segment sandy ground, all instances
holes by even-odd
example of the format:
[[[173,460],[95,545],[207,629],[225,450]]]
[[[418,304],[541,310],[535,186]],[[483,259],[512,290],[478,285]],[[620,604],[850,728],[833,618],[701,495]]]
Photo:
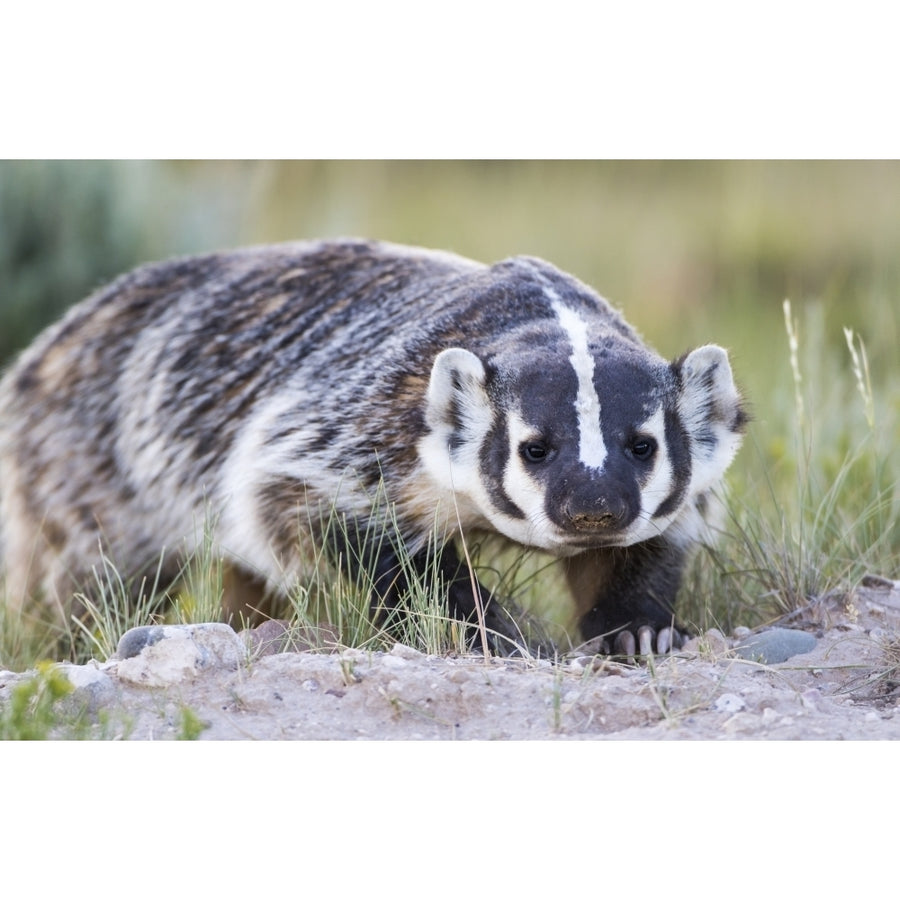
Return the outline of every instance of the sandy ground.
[[[754,636],[723,637],[714,631],[693,640],[678,654],[635,665],[599,657],[574,657],[555,664],[506,659],[430,657],[400,645],[387,654],[346,650],[339,653],[281,652],[277,627],[237,635],[224,625],[186,627],[133,634],[115,657],[106,663],[63,667],[77,689],[65,702],[86,709],[102,738],[174,739],[193,727],[193,736],[208,740],[569,740],[900,739],[900,583],[872,577],[853,593],[820,599],[779,624],[805,633],[811,649],[779,662],[742,659],[737,650]],[[27,676],[0,672],[0,704],[16,682]]]

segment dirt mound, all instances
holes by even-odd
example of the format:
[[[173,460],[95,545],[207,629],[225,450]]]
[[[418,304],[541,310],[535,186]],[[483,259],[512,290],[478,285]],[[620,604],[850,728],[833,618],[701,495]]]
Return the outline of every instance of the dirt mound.
[[[105,663],[59,667],[76,688],[65,700],[69,712],[83,711],[95,736],[158,739],[181,737],[228,740],[317,739],[359,740],[476,739],[875,739],[900,738],[900,715],[896,715],[900,673],[900,582],[870,578],[853,593],[823,597],[779,623],[782,629],[724,637],[715,631],[694,639],[680,652],[636,665],[579,655],[556,663],[476,657],[438,658],[398,645],[390,652],[344,651],[332,653],[284,650],[284,633],[272,622],[265,629],[237,634],[224,624],[137,629],[124,638],[117,656]],[[20,682],[34,675],[1,673],[0,705]]]

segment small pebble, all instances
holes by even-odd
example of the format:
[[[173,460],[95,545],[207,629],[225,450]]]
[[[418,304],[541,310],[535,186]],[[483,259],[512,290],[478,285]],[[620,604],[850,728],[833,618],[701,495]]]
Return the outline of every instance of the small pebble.
[[[390,649],[390,655],[397,658],[408,660],[419,660],[424,658],[425,654],[414,648],[401,643],[397,643]]]
[[[864,587],[875,589],[890,590],[900,588],[900,581],[895,581],[876,574],[867,574],[862,578],[861,583]]]
[[[394,669],[405,668],[408,664],[405,658],[398,656],[394,656],[387,654],[382,659],[382,664],[385,668]]]
[[[816,689],[812,688],[805,691],[801,694],[801,702],[804,707],[811,710],[816,710],[818,701],[822,698],[821,692]]]
[[[247,647],[249,652],[258,658],[283,652],[287,649],[291,641],[291,635],[289,625],[285,620],[267,620],[257,627],[241,631],[239,635]]]
[[[775,628],[749,636],[736,645],[735,652],[740,658],[770,664],[783,662],[795,655],[810,652],[817,643],[815,637],[803,631],[781,628]]]
[[[73,694],[68,700],[74,706],[85,704],[90,711],[95,712],[114,701],[117,691],[111,678],[94,663],[93,662],[83,665],[76,665],[68,663],[61,663],[57,665],[57,669],[62,672],[73,686],[74,690]]]
[[[734,713],[739,712],[745,709],[746,705],[745,701],[737,695],[732,693],[725,693],[716,699],[713,705],[715,710],[719,712]]]
[[[685,642],[682,649],[688,652],[717,657],[721,656],[728,652],[729,644],[719,629],[712,628],[700,636],[694,637]]]

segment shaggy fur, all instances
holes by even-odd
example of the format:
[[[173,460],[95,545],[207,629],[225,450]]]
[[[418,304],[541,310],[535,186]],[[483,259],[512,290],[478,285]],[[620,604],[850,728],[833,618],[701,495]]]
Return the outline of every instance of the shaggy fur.
[[[452,540],[459,530],[486,529],[564,558],[585,638],[649,628],[653,636],[670,627],[685,554],[703,533],[705,502],[739,447],[745,416],[724,350],[707,345],[670,364],[649,350],[615,310],[587,286],[540,260],[518,256],[489,267],[449,254],[374,242],[346,240],[277,245],[164,262],[135,269],[85,300],[35,340],[0,382],[0,545],[9,602],[69,604],[73,591],[86,588],[101,548],[130,576],[157,562],[161,550],[195,551],[207,522],[220,551],[247,583],[284,593],[303,572],[304,545],[321,536],[322,511],[336,509],[351,525],[334,552],[370,567],[379,599],[393,606],[406,590],[397,550],[402,544],[423,574],[431,570],[429,536],[439,534],[439,563],[454,614],[470,621],[476,608],[469,576],[460,565]],[[394,516],[373,511],[373,498],[383,489]],[[373,543],[373,534],[390,528],[390,540]],[[496,611],[491,626],[508,632]]]

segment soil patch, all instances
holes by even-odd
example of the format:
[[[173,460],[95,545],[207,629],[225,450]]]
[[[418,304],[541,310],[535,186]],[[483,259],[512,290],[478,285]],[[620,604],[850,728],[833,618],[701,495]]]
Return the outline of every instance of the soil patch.
[[[524,740],[647,739],[686,740],[773,739],[900,739],[900,582],[870,577],[855,592],[823,597],[778,623],[779,628],[725,637],[714,631],[692,640],[680,652],[634,665],[601,657],[575,656],[556,663],[477,657],[432,657],[400,644],[387,653],[350,650],[332,653],[283,650],[283,632],[275,624],[238,635],[225,625],[171,627],[131,631],[118,657],[84,666],[60,665],[76,689],[65,701],[71,711],[83,710],[98,736],[147,740],[189,736],[205,740]],[[15,685],[34,674],[0,673],[0,705],[6,702]]]

